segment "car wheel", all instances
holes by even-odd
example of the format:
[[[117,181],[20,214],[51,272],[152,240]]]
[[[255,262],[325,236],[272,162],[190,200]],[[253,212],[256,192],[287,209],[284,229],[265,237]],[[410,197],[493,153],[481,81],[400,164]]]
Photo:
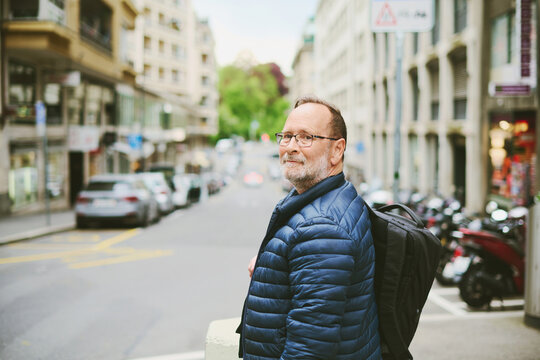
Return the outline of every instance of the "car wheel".
[[[141,220],[139,224],[142,227],[147,227],[150,223],[150,213],[149,209],[147,209],[144,214],[142,219]]]
[[[76,228],[80,229],[84,229],[88,227],[88,224],[81,219],[79,218],[77,218],[76,221]]]

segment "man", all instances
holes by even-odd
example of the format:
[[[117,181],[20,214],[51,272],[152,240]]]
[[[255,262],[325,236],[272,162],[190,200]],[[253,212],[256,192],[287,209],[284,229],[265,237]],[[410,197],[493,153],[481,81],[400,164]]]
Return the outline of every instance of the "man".
[[[339,110],[322,100],[312,97],[298,99],[281,132],[276,135],[279,146],[280,161],[284,175],[295,187],[275,208],[268,229],[257,256],[249,266],[251,280],[242,316],[242,322],[237,332],[241,333],[239,357],[249,359],[380,359],[380,345],[374,289],[374,262],[375,256],[367,208],[352,184],[346,181],[343,174],[343,156],[346,145],[346,127]]]

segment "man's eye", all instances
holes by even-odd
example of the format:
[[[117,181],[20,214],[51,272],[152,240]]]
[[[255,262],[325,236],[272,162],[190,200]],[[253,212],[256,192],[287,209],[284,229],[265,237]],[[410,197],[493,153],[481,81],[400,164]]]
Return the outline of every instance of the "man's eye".
[[[292,139],[293,135],[291,134],[283,134],[283,138],[288,140]]]
[[[300,134],[302,135],[298,135],[300,136],[302,140],[311,140],[312,138],[312,136],[307,134]]]

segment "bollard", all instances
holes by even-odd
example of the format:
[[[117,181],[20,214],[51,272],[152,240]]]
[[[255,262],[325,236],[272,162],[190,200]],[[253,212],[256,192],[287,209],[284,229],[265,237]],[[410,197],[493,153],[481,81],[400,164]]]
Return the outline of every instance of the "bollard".
[[[205,360],[234,360],[238,359],[238,353],[239,335],[235,332],[240,322],[240,318],[233,318],[231,319],[217,320],[210,323],[206,338],[205,355]]]
[[[535,197],[535,201],[529,212],[528,229],[528,238],[526,252],[526,272],[525,295],[525,324],[540,329],[540,194]]]

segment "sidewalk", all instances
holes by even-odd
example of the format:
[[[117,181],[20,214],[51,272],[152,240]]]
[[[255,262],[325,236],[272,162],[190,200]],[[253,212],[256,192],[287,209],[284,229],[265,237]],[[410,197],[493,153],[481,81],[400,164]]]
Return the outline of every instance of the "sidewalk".
[[[0,245],[7,244],[13,242],[25,240],[37,237],[60,232],[69,230],[75,228],[75,216],[73,210],[66,210],[62,211],[50,212],[50,224],[48,227],[45,213],[18,215],[13,215],[0,217]]]
[[[468,316],[456,316],[449,314],[444,314],[439,317],[433,317],[422,320],[409,348],[414,358],[418,360],[454,360],[458,359],[475,360],[540,360],[540,330],[529,327],[524,324],[522,311],[513,311],[506,313],[479,313]],[[206,341],[206,360],[230,360],[237,359],[238,345],[238,335],[234,332],[240,321],[240,317],[231,319],[217,320],[209,325]]]

